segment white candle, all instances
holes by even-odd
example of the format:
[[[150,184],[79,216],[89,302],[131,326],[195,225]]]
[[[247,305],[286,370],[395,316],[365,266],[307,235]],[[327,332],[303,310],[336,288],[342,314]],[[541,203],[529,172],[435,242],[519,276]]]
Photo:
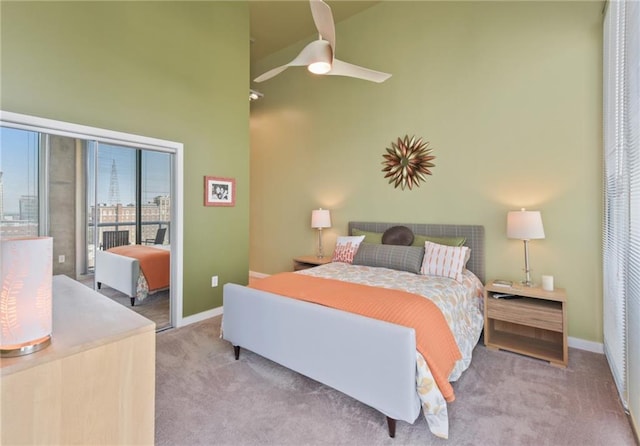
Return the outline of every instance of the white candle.
[[[553,291],[554,289],[554,277],[550,275],[543,275],[542,278],[542,289],[546,291]]]

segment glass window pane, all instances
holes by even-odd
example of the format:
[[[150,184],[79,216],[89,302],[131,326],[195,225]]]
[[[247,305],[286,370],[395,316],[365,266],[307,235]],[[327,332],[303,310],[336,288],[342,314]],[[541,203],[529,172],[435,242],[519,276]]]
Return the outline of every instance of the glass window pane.
[[[122,147],[105,144],[98,144],[97,177],[97,212],[96,216],[100,243],[102,242],[102,232],[107,231],[129,231],[129,243],[135,243],[136,209],[136,150],[126,147]]]
[[[142,158],[141,182],[142,186],[142,240],[147,244],[154,244],[158,242],[162,244],[169,244],[169,233],[171,209],[171,199],[170,195],[171,187],[171,155],[167,153],[150,151],[142,151]]]
[[[39,156],[40,139],[39,133],[17,129],[2,127],[0,131],[0,237],[5,238],[12,238],[30,236],[37,236],[39,232]]]

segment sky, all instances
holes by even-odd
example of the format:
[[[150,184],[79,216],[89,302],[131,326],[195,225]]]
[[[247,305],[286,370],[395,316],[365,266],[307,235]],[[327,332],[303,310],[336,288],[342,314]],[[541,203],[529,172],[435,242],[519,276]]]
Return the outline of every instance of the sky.
[[[19,198],[23,195],[37,195],[38,133],[2,127],[0,131],[0,170],[3,174],[3,206],[5,214],[19,213]],[[98,202],[111,204],[109,190],[112,165],[115,159],[117,172],[120,203],[124,204],[135,203],[135,149],[104,144],[100,144],[98,150]],[[143,193],[142,197],[143,203],[147,203],[157,196],[170,194],[170,154],[144,150],[143,155]],[[95,147],[97,143],[90,143],[88,147]]]
[[[111,204],[110,187],[112,167],[115,162],[118,181],[119,203],[126,205],[135,202],[135,151],[124,147],[105,144],[101,144],[99,148],[98,165],[98,176],[99,180],[98,199],[99,203]],[[165,153],[148,151],[144,151],[142,162],[143,167],[142,178],[142,197],[143,203],[151,202],[158,195],[170,195],[170,155]]]
[[[3,172],[2,180],[3,184],[3,205],[4,213],[17,213],[19,209],[19,196],[24,195],[37,195],[37,154],[38,142],[37,133],[1,127],[0,132],[0,172]]]

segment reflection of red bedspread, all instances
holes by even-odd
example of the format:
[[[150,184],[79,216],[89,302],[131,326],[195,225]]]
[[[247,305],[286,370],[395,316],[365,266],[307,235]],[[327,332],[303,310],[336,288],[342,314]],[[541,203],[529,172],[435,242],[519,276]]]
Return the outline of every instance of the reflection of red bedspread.
[[[108,252],[137,259],[140,264],[140,268],[146,279],[150,291],[154,291],[160,289],[169,287],[170,281],[170,251],[168,250],[139,245],[126,245],[108,249]]]

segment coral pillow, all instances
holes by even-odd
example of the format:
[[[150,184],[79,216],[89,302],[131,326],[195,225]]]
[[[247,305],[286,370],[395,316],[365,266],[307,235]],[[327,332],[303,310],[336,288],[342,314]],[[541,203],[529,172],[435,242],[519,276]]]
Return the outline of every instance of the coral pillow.
[[[466,263],[469,258],[469,248],[465,246],[461,247],[456,247],[441,245],[427,241],[425,243],[425,252],[420,273],[424,275],[430,275],[448,277],[463,282],[463,273]]]
[[[360,236],[342,236],[338,237],[332,260],[334,262],[340,262],[352,264],[353,258],[358,249],[360,243],[364,240],[365,236],[364,235]]]

